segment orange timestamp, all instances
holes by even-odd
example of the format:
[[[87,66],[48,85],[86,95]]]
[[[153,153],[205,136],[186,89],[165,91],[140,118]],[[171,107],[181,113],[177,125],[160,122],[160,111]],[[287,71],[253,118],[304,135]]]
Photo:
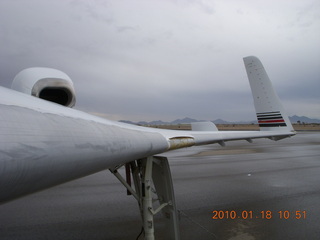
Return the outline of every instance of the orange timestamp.
[[[212,211],[213,215],[212,214],[212,219],[265,219],[270,219],[274,218],[283,219],[306,219],[308,213],[304,210],[291,211],[285,210],[275,211],[265,210],[258,212],[243,210],[244,211],[226,210],[216,210]]]

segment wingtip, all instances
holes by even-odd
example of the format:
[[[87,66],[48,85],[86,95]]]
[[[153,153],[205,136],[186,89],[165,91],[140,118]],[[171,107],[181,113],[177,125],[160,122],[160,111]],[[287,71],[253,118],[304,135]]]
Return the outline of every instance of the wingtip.
[[[259,60],[260,61],[258,57],[251,55],[249,56],[243,57],[244,62],[245,61],[254,60]]]

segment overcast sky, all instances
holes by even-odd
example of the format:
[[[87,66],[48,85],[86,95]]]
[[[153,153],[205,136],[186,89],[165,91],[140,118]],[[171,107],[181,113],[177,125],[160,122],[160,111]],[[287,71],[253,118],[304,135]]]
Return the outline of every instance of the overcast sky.
[[[171,120],[188,117],[204,120],[213,120],[220,118],[231,121],[256,119],[249,85],[242,58],[249,55],[255,55],[262,61],[289,115],[303,115],[313,118],[320,118],[320,0],[279,0],[275,1],[255,0],[227,0],[223,1],[179,0],[120,0],[114,1],[100,0],[0,0],[0,85],[10,88],[12,80],[18,72],[25,68],[38,66],[55,68],[67,73],[74,82],[77,95],[76,108],[87,112],[103,114],[113,120]]]

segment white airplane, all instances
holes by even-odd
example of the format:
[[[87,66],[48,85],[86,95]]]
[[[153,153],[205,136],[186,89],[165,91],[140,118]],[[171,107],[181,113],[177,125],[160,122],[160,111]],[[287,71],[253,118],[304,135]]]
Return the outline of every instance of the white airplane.
[[[162,210],[171,230],[168,239],[179,239],[178,221],[176,210],[169,166],[166,158],[155,156],[170,150],[200,145],[217,143],[223,146],[226,141],[243,140],[250,142],[256,138],[269,138],[273,140],[278,140],[295,135],[293,128],[275,92],[262,64],[258,58],[251,56],[243,58],[252,91],[260,131],[219,131],[212,122],[192,123],[192,131],[179,131],[150,128],[132,125],[106,120],[71,108],[75,103],[75,94],[72,81],[67,75],[58,70],[45,68],[32,68],[24,70],[15,77],[11,89],[0,87],[0,203],[4,203],[20,197],[107,169],[115,175],[138,201],[140,208],[144,227],[145,239],[154,239],[154,230],[153,215]],[[160,203],[156,210],[153,203],[153,188],[154,186]],[[117,169],[126,164],[126,179],[121,176]],[[131,173],[135,187],[131,187]]]

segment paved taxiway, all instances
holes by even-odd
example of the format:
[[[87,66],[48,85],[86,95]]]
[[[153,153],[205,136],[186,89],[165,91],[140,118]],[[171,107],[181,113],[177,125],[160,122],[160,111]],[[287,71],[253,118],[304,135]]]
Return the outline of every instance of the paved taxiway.
[[[277,142],[266,140],[255,140],[252,145],[244,141],[227,143],[227,148],[216,145],[193,148],[168,153],[175,189],[177,206],[180,212],[181,239],[228,239],[232,240],[277,239],[319,239],[320,233],[320,133],[299,133],[295,137]],[[126,191],[108,171],[104,171],[6,204],[0,206],[0,239],[100,239],[135,239],[139,233],[141,228],[139,211],[134,198],[126,195]],[[238,214],[236,219],[212,219],[214,210],[221,211],[234,211]],[[157,216],[156,239],[162,239],[164,229],[161,220]],[[296,211],[305,211],[307,218],[296,219]],[[280,218],[279,211],[289,211],[290,215],[289,219]],[[247,219],[238,218],[244,211],[249,213]]]

